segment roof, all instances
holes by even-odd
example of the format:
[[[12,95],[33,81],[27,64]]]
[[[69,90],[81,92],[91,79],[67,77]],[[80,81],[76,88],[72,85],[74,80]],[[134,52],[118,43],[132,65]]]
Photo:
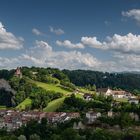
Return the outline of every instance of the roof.
[[[106,93],[108,89],[109,88],[99,88],[98,87],[97,92]]]
[[[122,90],[112,90],[113,94],[116,95],[122,95],[126,94],[126,92]]]

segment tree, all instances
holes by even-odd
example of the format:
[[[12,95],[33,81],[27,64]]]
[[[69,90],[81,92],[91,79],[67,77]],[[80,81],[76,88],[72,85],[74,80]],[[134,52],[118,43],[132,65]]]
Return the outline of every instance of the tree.
[[[24,135],[20,135],[18,138],[18,140],[26,140],[26,137]]]
[[[32,134],[30,137],[30,140],[40,140],[40,136],[36,134]]]

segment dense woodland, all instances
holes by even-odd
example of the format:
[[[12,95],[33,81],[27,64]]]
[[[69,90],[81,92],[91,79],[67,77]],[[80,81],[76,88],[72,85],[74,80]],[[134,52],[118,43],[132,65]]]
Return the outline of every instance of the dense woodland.
[[[75,70],[71,71],[67,70],[63,70],[63,72],[67,75],[71,82],[78,86],[84,86],[89,84],[91,85],[95,84],[97,88],[105,87],[109,87],[114,88],[114,87],[124,89],[130,91],[134,91],[132,90],[136,89],[140,90],[140,74],[132,73],[110,73],[104,72],[106,73],[96,71],[82,70]]]
[[[109,87],[114,88],[114,87],[132,91],[135,89],[140,90],[140,74],[138,73],[114,73],[102,72],[86,70],[72,70],[74,71],[66,70],[62,70],[51,68],[44,68],[32,67],[30,68],[26,67],[22,67],[22,69],[23,75],[36,80],[44,82],[52,82],[57,83],[59,79],[62,84],[70,83],[70,82],[76,85],[77,86],[85,86],[90,84],[91,85],[96,85],[97,88],[105,87]],[[11,79],[13,77],[15,70],[0,70],[0,78],[3,78],[7,80]],[[30,71],[38,72],[38,74],[36,76]],[[57,79],[54,79],[55,77]],[[52,78],[53,76],[54,78]]]

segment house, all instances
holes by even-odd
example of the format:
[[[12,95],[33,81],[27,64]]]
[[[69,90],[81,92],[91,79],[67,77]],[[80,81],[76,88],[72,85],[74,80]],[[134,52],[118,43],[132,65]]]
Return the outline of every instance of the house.
[[[138,104],[139,103],[139,99],[135,96],[132,96],[132,97],[128,99],[128,101],[130,104],[135,103],[133,104]]]
[[[138,121],[139,121],[139,115],[136,113],[131,112],[130,114],[129,112],[129,115],[133,120]]]
[[[32,73],[33,75],[37,75],[38,73],[39,72],[35,72],[33,71]]]
[[[23,125],[27,126],[25,125],[31,120],[35,120],[39,122],[37,123],[40,123],[42,119],[42,118],[46,118],[47,119],[49,123],[55,123],[53,124],[57,123],[66,122],[64,121],[70,120],[74,118],[79,118],[80,116],[80,114],[76,112],[64,113],[66,112],[50,112],[50,113],[35,111],[27,111],[29,112],[24,111],[20,112],[21,111],[7,110],[1,110],[0,113],[0,128],[4,128],[8,131],[12,131],[19,128]]]
[[[113,93],[111,89],[109,88],[99,88],[101,89],[97,89],[97,91],[100,95],[109,96],[113,95]]]
[[[107,88],[102,88],[104,89],[100,89],[96,90],[102,95],[107,96],[112,96],[114,98],[129,98],[133,95],[129,92],[127,92],[123,90],[113,90],[109,88],[105,89]]]
[[[48,122],[53,123],[54,123],[61,122],[59,123],[64,122],[75,118],[79,118],[80,116],[80,114],[76,112],[64,113],[66,112],[49,112],[51,113],[46,113],[46,117],[48,120]]]
[[[97,118],[101,117],[101,113],[99,112],[90,111],[86,113],[86,119],[89,121],[86,123],[91,124],[96,121]]]
[[[84,124],[80,121],[78,123],[74,122],[73,127],[73,129],[79,130],[80,129],[85,129],[85,128]]]
[[[126,96],[126,92],[122,90],[112,90],[112,96],[115,98],[125,98]]]
[[[83,98],[88,101],[89,101],[93,99],[93,95],[89,93],[85,93],[83,96]]]
[[[104,95],[105,95],[106,91],[107,93],[108,88],[98,88],[97,90],[97,94]]]
[[[112,117],[113,115],[113,114],[112,110],[111,110],[107,112],[107,116],[109,117]]]

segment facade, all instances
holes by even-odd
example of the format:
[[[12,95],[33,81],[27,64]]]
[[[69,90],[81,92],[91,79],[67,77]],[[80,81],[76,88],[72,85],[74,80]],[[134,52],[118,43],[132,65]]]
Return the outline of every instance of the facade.
[[[133,104],[138,104],[139,103],[139,99],[137,98],[131,98],[128,100],[130,104],[135,103]]]
[[[108,89],[104,88],[105,89],[101,89],[97,90],[99,94],[100,92],[101,95],[108,96],[112,96],[114,98],[128,98],[126,99],[131,98],[132,94],[123,90],[113,90],[109,88]]]
[[[27,112],[23,111],[23,112],[11,110],[4,110],[0,111],[0,128],[4,128],[8,131],[12,131],[19,128],[23,125],[25,125],[31,120],[37,120],[39,124],[41,122],[42,118],[46,118],[47,119],[49,123],[56,123],[61,122],[59,123],[64,122],[70,120],[74,118],[76,118],[80,117],[80,114],[76,112],[67,113],[63,112],[52,112],[48,113],[35,111],[31,111]]]
[[[101,113],[100,112],[96,112],[90,111],[86,113],[86,119],[88,120],[88,124],[91,124],[96,121],[97,118],[101,117]]]
[[[18,66],[15,72],[15,76],[21,78],[22,78],[22,74],[20,66],[19,68]]]

